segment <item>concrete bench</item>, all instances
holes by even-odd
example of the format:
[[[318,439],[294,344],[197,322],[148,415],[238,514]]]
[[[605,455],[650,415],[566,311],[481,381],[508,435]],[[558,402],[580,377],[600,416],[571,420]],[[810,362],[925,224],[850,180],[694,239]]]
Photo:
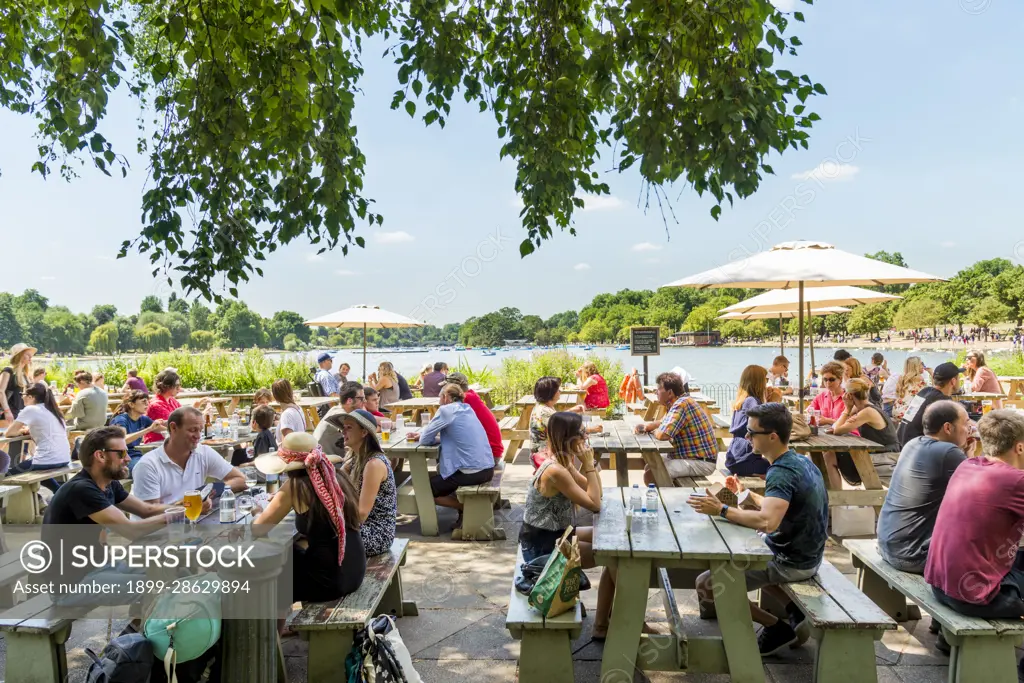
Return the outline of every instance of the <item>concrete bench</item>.
[[[514,639],[521,641],[519,661],[519,683],[548,683],[552,681],[574,681],[571,642],[580,636],[582,625],[582,603],[578,602],[574,609],[547,620],[528,603],[528,597],[515,590],[515,580],[521,576],[523,557],[520,549],[517,556],[512,589],[506,619],[506,627]]]
[[[885,562],[878,553],[876,539],[847,539],[842,543],[850,550],[854,566],[858,569],[858,585],[865,595],[896,621],[906,621],[910,616],[907,599],[926,611],[941,625],[943,635],[951,647],[948,682],[953,683],[972,683],[979,681],[998,683],[1017,683],[1017,665],[1015,648],[1024,640],[1024,623],[1020,620],[993,620],[969,617],[952,610],[936,600],[933,592],[922,576],[900,571]]]
[[[389,552],[368,558],[363,582],[356,591],[338,600],[322,603],[304,603],[301,611],[291,617],[289,621],[291,628],[309,642],[308,657],[308,680],[320,683],[347,683],[344,659],[351,649],[356,631],[364,627],[369,620],[378,615],[391,614],[397,617],[415,616],[419,613],[414,602],[403,600],[400,566],[405,564],[408,539],[395,539]]]
[[[64,683],[69,680],[66,652],[66,643],[70,635],[73,620],[54,616],[50,596],[40,595],[20,605],[16,613],[23,616],[0,619],[0,629],[6,642],[7,657],[5,661],[4,680],[19,683]]]
[[[503,419],[511,408],[511,405],[497,405],[491,407],[490,410],[494,416],[499,421]]]
[[[897,629],[896,623],[825,559],[814,578],[802,582],[782,585],[782,589],[809,619],[812,635],[816,641],[816,649],[813,680],[819,683],[877,683],[874,642],[880,639],[884,631]]]
[[[39,502],[38,493],[41,483],[50,479],[65,480],[78,472],[81,468],[80,462],[74,461],[66,467],[49,470],[33,471],[4,478],[0,483],[5,486],[18,486],[20,490],[11,495],[7,502],[6,509],[6,522],[16,524],[35,524],[43,522]]]
[[[500,483],[505,468],[496,468],[490,483],[475,486],[459,487],[456,491],[456,498],[464,505],[462,528],[453,530],[452,540],[505,540],[506,534],[504,529],[496,525],[493,512],[496,504],[500,499]]]

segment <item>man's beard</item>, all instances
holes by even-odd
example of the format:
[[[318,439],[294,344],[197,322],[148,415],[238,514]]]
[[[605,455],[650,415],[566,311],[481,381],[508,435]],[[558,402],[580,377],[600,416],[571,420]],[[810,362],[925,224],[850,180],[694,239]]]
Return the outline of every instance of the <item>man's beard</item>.
[[[118,463],[114,466],[108,466],[104,474],[112,481],[125,479],[128,475],[128,468],[124,465]]]

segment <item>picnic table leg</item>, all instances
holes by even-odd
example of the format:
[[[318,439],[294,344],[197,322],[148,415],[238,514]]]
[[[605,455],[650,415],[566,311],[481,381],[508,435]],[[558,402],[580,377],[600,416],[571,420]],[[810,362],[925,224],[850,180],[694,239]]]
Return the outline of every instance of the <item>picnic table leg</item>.
[[[764,671],[753,628],[747,596],[745,577],[745,568],[733,562],[714,561],[710,563],[714,586],[714,600],[731,679],[735,683],[764,683]]]
[[[305,406],[304,409],[306,417],[307,422],[314,430],[318,425],[320,420],[319,415],[317,409],[311,406]]]
[[[8,524],[34,524],[37,516],[39,514],[37,493],[39,488],[39,483],[20,486],[20,490],[13,494],[8,501],[6,511],[6,516]]]
[[[521,652],[526,653],[526,657],[520,656],[518,676],[519,683],[548,683],[552,681],[573,681],[574,677],[570,636],[562,630],[527,629],[522,632],[521,645]],[[632,681],[632,675],[627,679],[620,679]],[[607,680],[602,676],[602,682]],[[621,680],[615,677],[614,681]]]
[[[4,634],[8,654],[4,671],[5,679],[12,682],[27,683],[62,683],[68,679],[65,645],[72,629],[70,623],[66,628],[52,635],[11,631]],[[11,656],[12,652],[17,652],[17,656]]]
[[[238,408],[241,402],[241,398],[237,396],[230,398],[229,408],[228,409],[229,413],[234,413]]]
[[[427,536],[438,536],[438,527],[437,512],[431,492],[426,456],[408,458],[422,535]]]
[[[1017,637],[1011,636],[1004,638],[982,637],[955,637],[950,635],[944,627],[943,632],[952,649],[949,667],[949,683],[972,683],[976,681],[983,681],[987,683],[1016,683],[1018,679],[1014,643]]]
[[[877,473],[870,455],[866,450],[852,450],[851,456],[866,490],[883,490],[883,486]],[[881,510],[881,500],[878,506],[873,506],[877,517]]]
[[[628,474],[628,458],[627,453],[623,452],[610,453],[614,461],[614,465],[616,472],[616,481],[618,487],[629,487]]]
[[[890,586],[885,579],[876,574],[871,568],[863,564],[856,556],[852,556],[852,562],[858,573],[858,587],[871,601],[896,622],[905,622],[911,618],[910,607],[904,595]]]
[[[229,418],[229,414],[227,408],[225,404],[221,402],[217,402],[215,405],[219,416],[222,418]]]
[[[818,645],[816,650],[814,666],[816,683],[878,683],[877,672],[874,663],[874,644],[875,632],[861,629],[828,629],[817,635]]]
[[[318,683],[346,683],[347,679],[344,661],[352,647],[354,632],[348,629],[343,630],[320,630],[308,631],[309,640],[308,659],[308,680]]]
[[[652,562],[649,558],[623,558],[618,559],[611,620],[602,660],[601,683],[632,683],[637,655],[645,616]]]

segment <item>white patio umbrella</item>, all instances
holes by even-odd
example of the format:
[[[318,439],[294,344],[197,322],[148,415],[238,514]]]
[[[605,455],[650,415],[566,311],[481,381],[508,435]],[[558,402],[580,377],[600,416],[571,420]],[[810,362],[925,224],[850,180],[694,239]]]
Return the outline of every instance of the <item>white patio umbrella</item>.
[[[372,305],[358,305],[304,322],[306,326],[317,327],[342,328],[363,328],[363,378],[367,378],[366,367],[367,329],[382,329],[420,327],[426,326],[426,324],[396,313],[391,312]]]
[[[897,300],[903,298],[899,296],[852,286],[826,286],[824,287],[812,287],[804,292],[804,303],[815,309],[833,307],[851,306]],[[738,313],[784,311],[796,311],[798,306],[798,291],[794,289],[774,289],[722,309],[721,313]]]
[[[937,276],[871,259],[841,250],[828,243],[812,241],[782,242],[771,249],[665,285],[700,289],[735,287],[766,289],[798,289],[797,306],[799,322],[799,372],[801,389],[804,381],[803,362],[803,318],[805,314],[805,287],[820,287],[844,285],[855,286],[878,286],[888,284],[906,284],[942,280]],[[802,393],[799,393],[799,411],[803,408]]]
[[[748,320],[773,318],[778,318],[780,330],[780,354],[784,354],[784,331],[782,327],[782,318],[789,319],[800,316],[794,305],[791,310],[783,311],[756,311],[744,313],[738,312],[728,313],[718,317],[723,320]],[[807,313],[808,317],[818,317],[851,312],[850,308],[834,306],[812,309],[808,303]],[[813,334],[809,340],[811,357],[812,371],[814,367]],[[780,291],[791,291],[789,290],[776,290]]]

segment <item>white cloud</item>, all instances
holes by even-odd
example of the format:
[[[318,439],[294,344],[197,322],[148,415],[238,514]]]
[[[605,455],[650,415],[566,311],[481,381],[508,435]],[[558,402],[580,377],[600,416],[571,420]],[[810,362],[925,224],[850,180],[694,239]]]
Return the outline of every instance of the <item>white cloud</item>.
[[[335,271],[338,276],[355,276],[360,274],[356,271],[345,269],[340,269]]]
[[[585,205],[582,211],[592,211],[615,210],[621,208],[624,204],[620,199],[614,196],[600,195],[577,195],[584,199]]]
[[[636,244],[632,246],[632,251],[639,252],[651,251],[655,251],[659,249],[658,245],[648,242],[642,242]]]
[[[791,177],[798,180],[814,180],[822,182],[851,180],[855,175],[859,173],[859,167],[849,164],[842,164],[831,161],[824,161],[816,167],[808,171],[793,174]]]
[[[46,281],[52,281],[58,279],[54,276],[43,276],[42,275],[41,280]]]
[[[587,263],[579,263],[573,266],[574,270],[579,271],[583,271],[590,270],[591,266]]]
[[[403,231],[396,231],[394,232],[380,232],[374,234],[374,238],[381,244],[396,244],[410,242],[415,240],[415,237],[407,232]]]
[[[306,261],[311,263],[323,261],[324,259],[323,255],[314,252],[306,254]]]
[[[952,248],[956,247],[956,242],[947,240],[940,243],[940,247],[945,248]]]

